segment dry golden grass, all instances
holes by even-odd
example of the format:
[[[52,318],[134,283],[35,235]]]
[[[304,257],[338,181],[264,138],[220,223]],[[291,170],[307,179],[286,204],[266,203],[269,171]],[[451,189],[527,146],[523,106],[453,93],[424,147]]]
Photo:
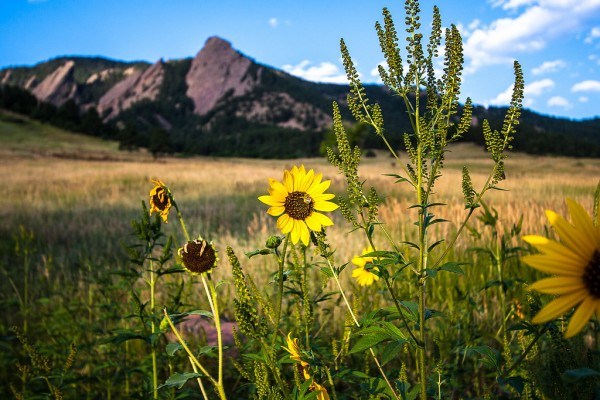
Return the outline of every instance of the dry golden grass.
[[[169,185],[181,207],[192,235],[201,235],[215,241],[222,255],[226,246],[232,246],[238,254],[263,246],[267,237],[277,233],[273,218],[266,215],[264,206],[255,199],[258,195],[266,193],[268,177],[281,179],[283,169],[299,163],[316,170],[333,181],[332,192],[343,194],[343,178],[325,159],[277,160],[223,159],[201,157],[153,159],[147,155],[120,153],[121,160],[96,161],[40,156],[31,157],[4,150],[0,170],[4,178],[4,193],[0,201],[0,216],[4,222],[3,234],[7,234],[22,224],[33,230],[42,242],[47,241],[50,249],[55,245],[61,251],[77,252],[77,256],[117,251],[121,240],[127,241],[129,220],[137,216],[141,199],[147,201],[151,178],[159,178]],[[510,154],[506,167],[508,179],[500,185],[509,191],[491,191],[485,200],[497,209],[505,225],[516,223],[523,214],[523,231],[527,233],[543,232],[546,222],[543,210],[550,209],[565,214],[564,197],[573,197],[590,210],[593,191],[600,177],[600,160],[529,156],[521,154]],[[434,238],[449,238],[466,214],[463,205],[461,187],[461,165],[469,165],[476,190],[482,185],[492,165],[485,152],[474,146],[465,144],[451,147],[443,177],[436,186],[436,201],[449,204],[434,211],[451,223],[435,225]],[[366,187],[374,185],[385,199],[379,215],[398,241],[413,239],[415,212],[408,210],[415,198],[407,184],[395,185],[393,179],[383,173],[398,173],[400,169],[384,152],[377,157],[363,160],[360,171]],[[359,233],[349,233],[350,228],[337,212],[334,216],[336,225],[327,232],[340,265],[347,262],[365,246],[365,238]],[[256,278],[260,286],[268,281],[268,271],[275,271],[275,265],[270,259],[258,258],[246,260],[242,257],[244,266],[265,271]],[[216,274],[218,279],[228,277],[229,268],[223,256]],[[182,238],[173,213],[166,230]],[[457,254],[472,244],[467,234],[458,245]],[[470,224],[481,229],[474,217]],[[66,242],[85,243],[81,246]],[[345,272],[344,279],[348,279],[349,272]]]

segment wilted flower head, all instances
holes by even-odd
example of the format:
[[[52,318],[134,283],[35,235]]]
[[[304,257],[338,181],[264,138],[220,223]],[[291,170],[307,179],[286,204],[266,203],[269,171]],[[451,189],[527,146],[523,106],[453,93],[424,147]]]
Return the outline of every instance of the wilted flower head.
[[[327,201],[336,197],[332,194],[323,193],[329,188],[331,181],[322,181],[322,174],[315,175],[314,170],[306,171],[303,165],[299,168],[295,166],[290,170],[284,170],[283,183],[273,179],[269,179],[270,186],[268,195],[261,196],[257,199],[270,206],[267,213],[274,216],[279,216],[277,223],[278,228],[285,234],[291,233],[291,242],[295,244],[301,241],[308,247],[310,237],[309,230],[316,231],[321,231],[322,227],[333,225],[332,219],[317,211],[332,211],[338,208],[338,204]]]
[[[600,221],[594,222],[581,205],[570,199],[566,199],[567,204],[571,217],[571,223],[553,211],[547,210],[546,215],[550,223],[560,238],[560,243],[541,236],[533,235],[522,237],[525,241],[533,246],[543,254],[523,256],[522,261],[536,269],[556,276],[539,280],[528,288],[544,293],[560,296],[547,304],[533,319],[533,323],[543,323],[553,320],[573,308],[577,307],[568,326],[565,337],[571,337],[580,332],[594,314],[600,316]]]
[[[310,375],[308,372],[308,368],[309,364],[306,361],[302,360],[301,351],[298,342],[298,338],[292,338],[289,332],[287,339],[287,347],[282,347],[290,353],[290,358],[298,363],[298,366],[301,373],[306,380],[310,379]]]
[[[356,256],[352,259],[352,263],[356,265],[352,273],[352,277],[356,279],[358,284],[361,286],[369,286],[379,279],[379,276],[367,269],[366,270],[366,265],[373,262],[373,258],[371,257]],[[373,252],[375,250],[370,246],[362,250],[362,255],[368,254]],[[377,266],[373,268],[377,271]]]
[[[169,190],[163,182],[159,180],[150,180],[155,186],[151,189],[150,194],[150,215],[154,212],[159,213],[163,220],[167,222],[169,212],[172,205],[171,200],[171,195]]]
[[[209,271],[217,266],[218,256],[217,258],[217,253],[213,245],[202,239],[197,239],[192,241],[188,241],[182,248],[179,248],[178,253],[182,260],[184,267],[189,271],[195,274],[200,274]]]

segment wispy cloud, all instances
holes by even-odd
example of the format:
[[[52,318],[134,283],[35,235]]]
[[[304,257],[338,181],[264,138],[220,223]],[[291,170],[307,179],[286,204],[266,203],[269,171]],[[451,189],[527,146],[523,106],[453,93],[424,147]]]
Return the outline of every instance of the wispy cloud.
[[[571,103],[565,98],[561,96],[554,96],[547,100],[547,106],[552,107],[557,107],[565,109],[569,109],[573,107]]]
[[[594,80],[584,80],[586,81],[579,82],[572,86],[571,91],[574,92],[600,92],[600,81]]]
[[[268,23],[272,28],[276,28],[279,24],[280,23],[278,19],[274,17],[273,17],[269,19]]]
[[[554,81],[550,79],[542,79],[544,80],[535,81],[525,86],[524,93],[525,100],[524,101],[524,105],[529,107],[534,103],[536,98],[556,87]],[[500,93],[494,98],[486,102],[491,105],[508,105],[510,102],[514,85],[510,85],[507,89]]]
[[[545,48],[550,40],[558,36],[578,30],[594,17],[600,9],[600,0],[493,0],[491,4],[513,13],[514,17],[499,18],[488,25],[480,27],[471,32],[466,41],[464,53],[468,61],[466,72],[474,72],[485,65],[509,63],[521,53],[537,52]]]
[[[593,27],[589,33],[584,40],[585,43],[588,44],[592,43],[594,40],[595,39],[600,38],[600,27]]]
[[[330,62],[322,62],[317,65],[311,65],[312,63],[308,60],[304,60],[296,65],[287,64],[282,67],[283,70],[295,76],[311,81],[318,82],[335,83],[346,84],[348,83],[346,75],[338,66]]]
[[[533,75],[539,75],[547,73],[551,73],[556,72],[566,66],[566,62],[562,60],[558,59],[559,60],[549,61],[543,62],[540,66],[532,69]]]

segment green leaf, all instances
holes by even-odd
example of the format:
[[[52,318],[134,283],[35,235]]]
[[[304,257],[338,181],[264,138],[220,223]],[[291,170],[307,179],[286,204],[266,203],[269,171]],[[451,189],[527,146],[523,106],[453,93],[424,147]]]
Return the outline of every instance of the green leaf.
[[[404,347],[404,343],[399,341],[395,341],[387,344],[382,353],[381,365],[383,366],[389,362],[394,359],[402,352]]]
[[[525,386],[525,379],[524,379],[520,376],[512,376],[505,379],[498,379],[499,384],[508,384],[520,394],[522,394],[523,391]]]
[[[378,334],[372,334],[362,337],[355,343],[354,347],[350,350],[348,354],[352,354],[363,351],[372,347],[378,344],[387,339],[389,339],[389,335],[386,333],[380,333]]]
[[[127,341],[136,339],[141,340],[145,340],[143,341],[149,342],[149,337],[130,331],[119,331],[115,336],[101,340],[100,343],[109,343],[120,344]]]
[[[464,265],[467,263],[448,262],[437,268],[438,271],[446,271],[450,272],[464,275],[464,271],[460,268],[460,265]]]
[[[488,346],[476,346],[472,347],[468,347],[466,350],[468,355],[475,353],[482,355],[484,357],[481,360],[484,364],[494,368],[499,371],[500,367],[500,356],[499,352],[495,350]]]
[[[567,380],[576,381],[590,377],[595,377],[600,376],[600,372],[590,368],[581,368],[577,369],[567,370],[563,375]]]
[[[168,356],[173,357],[177,351],[178,351],[184,348],[183,347],[181,344],[177,343],[168,343],[166,346],[166,350],[165,350]]]
[[[247,252],[245,253],[248,258],[251,258],[258,255],[266,255],[273,254],[273,250],[271,249],[266,248],[264,249],[256,250]]]
[[[185,385],[188,380],[204,376],[200,373],[179,373],[177,372],[172,375],[162,384],[157,388],[160,389],[166,387],[171,387],[176,386],[179,390]]]
[[[333,278],[333,273],[329,267],[322,267],[320,270],[321,272],[329,278]]]

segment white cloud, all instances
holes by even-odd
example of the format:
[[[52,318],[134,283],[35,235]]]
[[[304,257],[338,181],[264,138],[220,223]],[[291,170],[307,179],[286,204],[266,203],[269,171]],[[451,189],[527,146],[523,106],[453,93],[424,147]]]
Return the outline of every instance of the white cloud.
[[[304,60],[296,65],[287,64],[282,67],[283,70],[295,76],[311,81],[318,82],[335,83],[346,84],[348,83],[346,75],[338,66],[330,62],[322,62],[318,65],[311,66],[311,62],[308,60]]]
[[[580,96],[578,99],[579,102],[583,103],[587,103],[589,100],[589,98],[585,96]]]
[[[584,26],[585,22],[595,17],[600,9],[600,0],[493,0],[491,6],[500,7],[506,10],[511,10],[515,17],[498,19],[486,26],[479,27],[473,31],[465,42],[464,53],[469,63],[464,71],[471,73],[486,65],[499,64],[509,64],[521,53],[526,53],[538,51],[546,47],[549,41],[558,36],[567,34]],[[522,11],[517,9],[523,7]]]
[[[535,98],[554,88],[555,84],[551,79],[542,79],[544,80],[535,81],[525,86],[524,93],[524,106],[530,107],[535,102]],[[507,89],[500,93],[494,98],[488,101],[487,103],[493,105],[506,105],[510,104],[514,84],[511,84]]]
[[[529,84],[525,84],[524,95],[525,97],[529,96],[536,97],[553,88],[554,88],[555,84],[553,80],[549,79],[542,79],[544,80],[535,81]]]
[[[493,8],[494,7],[500,7],[500,6],[505,10],[509,10],[518,8],[522,6],[526,6],[531,4],[535,1],[533,0],[497,0],[492,3]]]
[[[574,92],[600,92],[600,81],[594,80],[587,80],[580,82],[572,86],[571,91]]]
[[[552,107],[560,107],[565,109],[569,109],[573,107],[572,106],[570,102],[565,98],[560,96],[552,96],[547,102],[547,106]]]
[[[268,23],[271,27],[276,28],[279,24],[279,20],[276,18],[274,17],[269,19]]]
[[[588,35],[585,39],[584,42],[588,44],[592,43],[594,39],[599,38],[600,38],[600,27],[593,27]]]
[[[533,76],[534,75],[538,75],[546,73],[551,73],[556,72],[566,66],[566,64],[563,60],[557,59],[559,60],[549,61],[543,62],[540,66],[532,69]]]

